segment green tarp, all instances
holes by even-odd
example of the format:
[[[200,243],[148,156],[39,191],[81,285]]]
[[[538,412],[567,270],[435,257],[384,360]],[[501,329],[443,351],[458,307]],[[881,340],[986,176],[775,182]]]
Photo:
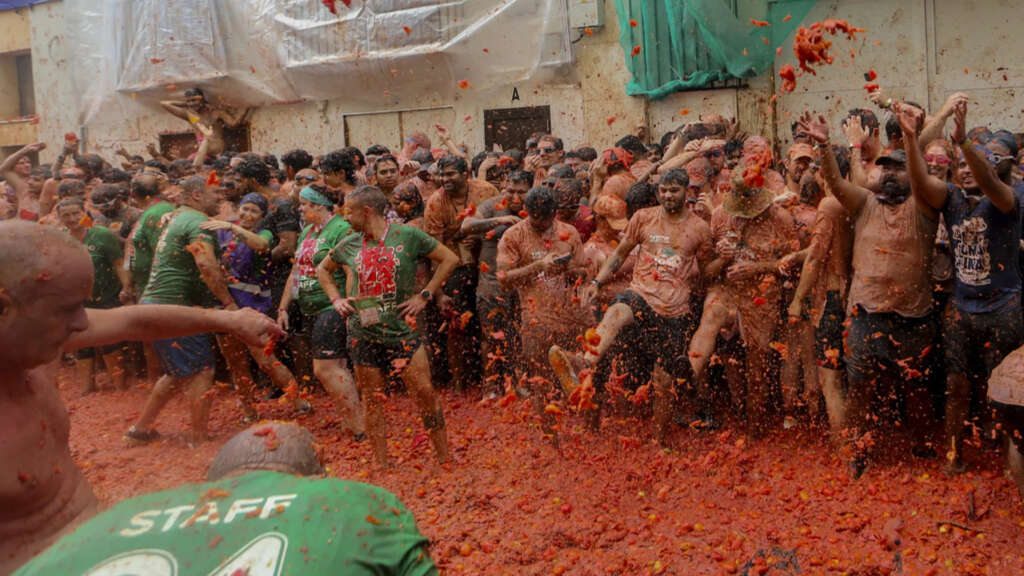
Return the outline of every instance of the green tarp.
[[[735,16],[734,2],[743,0],[615,0],[620,29],[620,42],[624,50],[627,66],[634,77],[626,88],[626,93],[657,99],[676,91],[701,88],[733,78],[740,79],[756,76],[771,68],[777,46],[793,32],[817,0],[782,0],[770,3],[769,27],[755,27],[748,18],[742,21]]]

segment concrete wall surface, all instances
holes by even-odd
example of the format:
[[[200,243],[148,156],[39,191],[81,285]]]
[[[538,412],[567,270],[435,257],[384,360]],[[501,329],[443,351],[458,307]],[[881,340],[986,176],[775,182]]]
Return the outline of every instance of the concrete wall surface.
[[[747,81],[745,87],[676,93],[655,102],[624,94],[629,75],[625,65],[613,0],[603,1],[606,25],[580,37],[573,47],[575,63],[529,81],[487,91],[461,90],[446,102],[431,94],[400,100],[382,93],[376,105],[355,104],[342,97],[330,100],[263,107],[251,115],[252,149],[277,153],[298,147],[320,152],[351,144],[364,148],[376,142],[396,149],[411,131],[424,130],[433,137],[433,123],[448,125],[455,139],[478,151],[483,148],[485,109],[550,105],[552,130],[570,147],[586,144],[604,147],[642,122],[648,126],[653,138],[680,124],[711,113],[738,118],[746,131],[789,141],[789,127],[801,110],[808,108],[825,113],[835,121],[850,108],[870,105],[863,88],[865,71],[872,68],[888,95],[914,100],[935,111],[954,91],[965,91],[972,97],[971,124],[983,124],[1019,131],[1024,109],[1024,67],[1014,56],[1024,52],[1024,36],[1014,31],[1024,0],[822,0],[805,19],[804,24],[831,17],[842,18],[868,30],[857,41],[833,38],[834,63],[799,79],[795,93],[774,96],[778,84],[773,71]],[[18,11],[0,13],[0,39],[16,41],[20,19],[27,17],[32,55],[39,138],[51,144],[41,157],[51,161],[66,131],[79,129],[67,79],[67,49],[63,39],[62,2],[53,2]],[[85,138],[89,149],[109,156],[119,144],[138,154],[161,133],[187,130],[186,124],[158,110],[135,106],[85,126]],[[775,0],[741,0],[739,18],[764,18]],[[774,68],[795,63],[791,37],[786,40]],[[512,101],[513,88],[521,99]]]

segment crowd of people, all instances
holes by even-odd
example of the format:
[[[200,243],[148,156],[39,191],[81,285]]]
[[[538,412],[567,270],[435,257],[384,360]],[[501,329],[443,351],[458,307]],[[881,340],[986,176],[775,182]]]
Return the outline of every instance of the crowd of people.
[[[141,343],[115,342],[81,349],[67,357],[83,394],[95,391],[101,365],[110,386],[123,387],[146,377],[152,384],[149,399],[124,437],[135,444],[154,440],[159,413],[179,387],[190,401],[192,441],[203,441],[217,368],[235,387],[246,419],[255,422],[260,398],[282,397],[301,413],[317,383],[334,399],[348,434],[368,439],[380,464],[389,466],[384,399],[404,389],[415,400],[438,459],[448,459],[445,417],[437,386],[478,393],[498,407],[528,397],[544,434],[558,445],[560,423],[577,413],[595,431],[606,413],[650,415],[657,440],[670,443],[672,428],[712,429],[729,420],[756,437],[777,428],[819,428],[831,436],[854,478],[864,473],[874,444],[900,421],[916,458],[944,458],[949,474],[963,472],[965,445],[988,451],[1005,437],[1011,473],[1024,491],[1024,382],[989,377],[1004,358],[1024,343],[1021,297],[1022,223],[1021,136],[1004,129],[968,126],[968,97],[954,93],[938,112],[875,94],[876,109],[854,108],[836,128],[809,111],[792,124],[791,144],[778,157],[771,142],[717,116],[688,123],[652,142],[641,129],[600,150],[586,145],[569,150],[556,134],[534,134],[518,149],[472,153],[438,124],[435,139],[414,132],[397,151],[378,144],[317,153],[299,149],[277,156],[226,150],[221,131],[246,116],[215,108],[194,88],[181,103],[164,104],[197,132],[198,151],[172,159],[151,147],[149,159],[120,150],[117,166],[68,139],[53,165],[33,166],[29,156],[45,145],[28,145],[0,164],[9,192],[0,201],[0,215],[62,229],[89,249],[94,277],[86,308],[106,310],[130,304],[254,310],[274,320],[287,335],[265,345],[226,334],[201,333]]]

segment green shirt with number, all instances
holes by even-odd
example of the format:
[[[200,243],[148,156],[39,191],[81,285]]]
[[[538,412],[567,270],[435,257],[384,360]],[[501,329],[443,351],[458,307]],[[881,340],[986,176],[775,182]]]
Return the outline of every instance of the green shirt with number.
[[[215,297],[201,278],[199,270],[189,246],[197,242],[208,243],[216,252],[216,261],[220,260],[219,245],[214,232],[200,229],[200,224],[208,220],[207,216],[196,210],[188,207],[180,207],[172,213],[170,222],[165,227],[156,246],[150,277],[141,298],[152,303],[194,306],[209,306],[216,303]]]
[[[94,270],[93,290],[91,297],[85,306],[89,308],[100,308],[107,309],[115,307],[119,304],[119,296],[122,286],[116,272],[116,265],[122,257],[122,249],[119,241],[112,231],[105,227],[99,226],[93,226],[88,228],[83,239],[83,243],[89,251]]]
[[[356,338],[367,338],[388,344],[397,344],[407,340],[416,334],[396,308],[415,294],[417,266],[419,260],[432,252],[439,243],[436,239],[419,229],[392,223],[389,228],[383,244],[376,240],[366,243],[364,256],[364,234],[354,234],[342,239],[330,254],[334,261],[349,268],[355,275],[351,292],[346,295],[354,299],[357,312],[348,321],[349,334]]]
[[[428,540],[419,533],[412,515],[397,497],[382,488],[345,480],[295,476],[261,470],[209,483],[189,484],[176,489],[140,496],[120,503],[77,528],[16,572],[17,576],[41,575],[96,576],[292,576],[412,576],[437,575],[436,567],[427,552]]]

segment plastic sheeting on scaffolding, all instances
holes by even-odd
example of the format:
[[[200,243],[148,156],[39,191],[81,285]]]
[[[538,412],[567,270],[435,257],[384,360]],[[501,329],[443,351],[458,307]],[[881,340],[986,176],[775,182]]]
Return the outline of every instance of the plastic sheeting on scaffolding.
[[[336,16],[317,0],[64,0],[66,39],[75,49],[69,55],[79,123],[85,126],[100,115],[129,115],[133,106],[155,107],[160,100],[178,98],[186,87],[201,86],[211,100],[249,106],[340,98],[351,102],[400,105],[402,99],[427,96],[448,102],[458,91],[495,89],[538,76],[572,61],[566,0],[354,0],[350,9],[339,2]]]

